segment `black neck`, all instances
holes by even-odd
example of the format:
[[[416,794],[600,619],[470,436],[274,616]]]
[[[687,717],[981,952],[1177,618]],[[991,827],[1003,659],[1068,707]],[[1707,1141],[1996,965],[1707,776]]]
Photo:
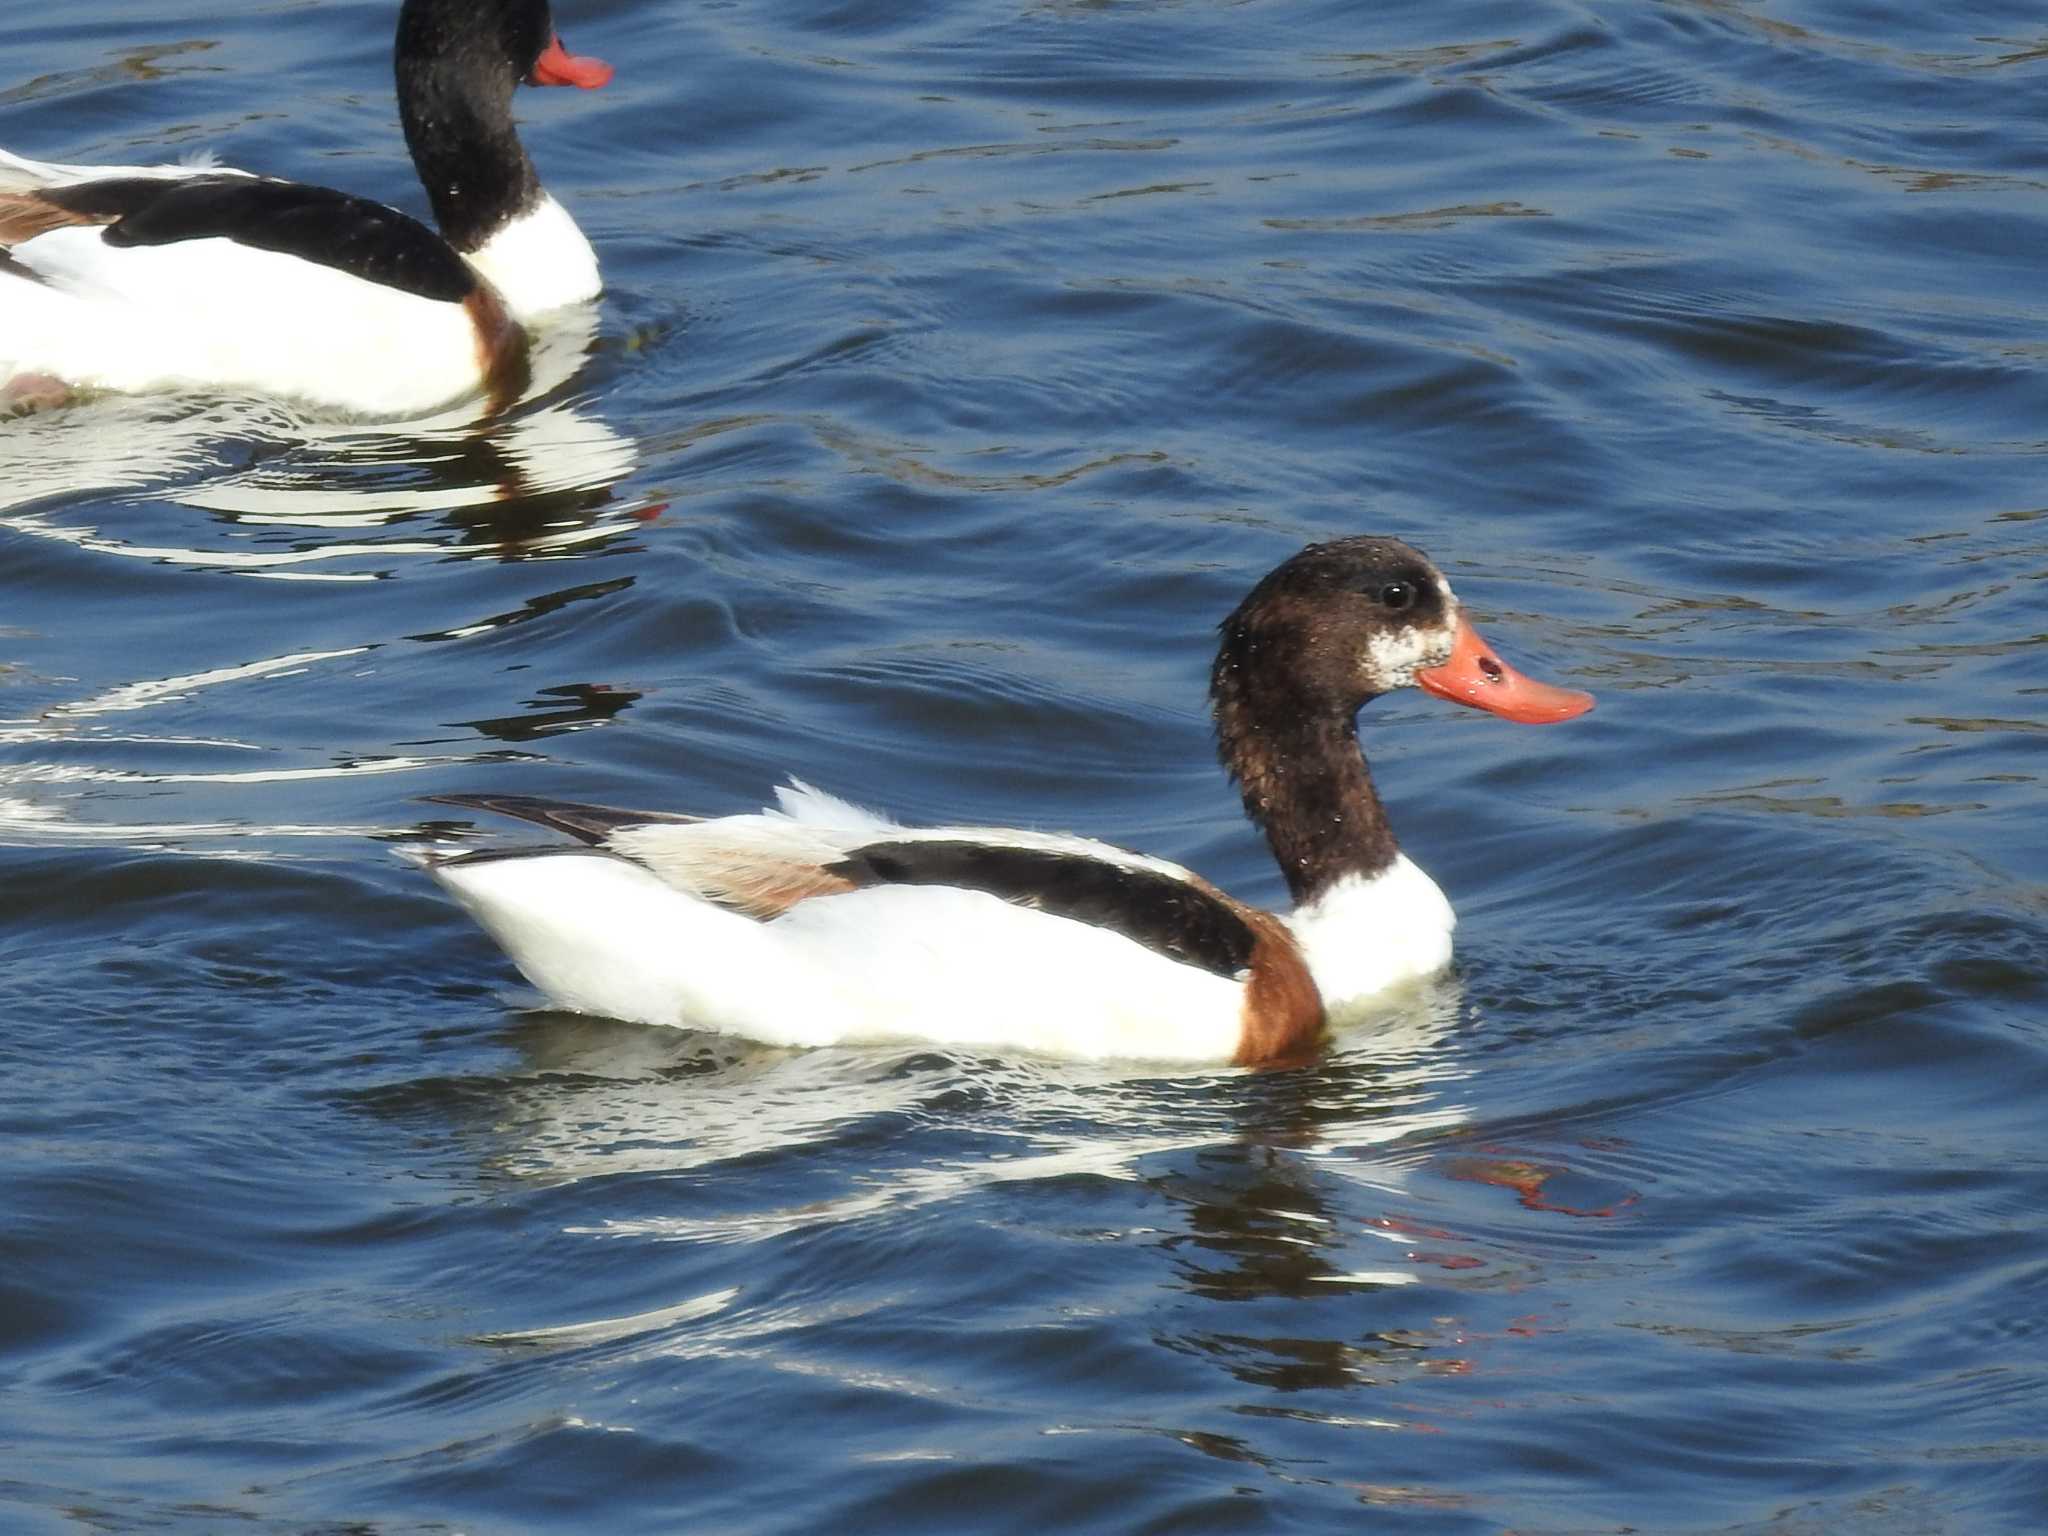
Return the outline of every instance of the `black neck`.
[[[1254,638],[1228,628],[1211,680],[1220,761],[1240,787],[1247,816],[1264,832],[1297,906],[1310,902],[1346,875],[1372,876],[1390,867],[1399,853],[1356,738],[1356,712],[1363,700],[1305,686],[1298,670]]]
[[[534,207],[542,195],[537,175],[518,137],[510,106],[514,81],[502,63],[495,68],[468,51],[442,50],[425,54],[406,48],[403,34],[395,68],[401,120],[407,144],[442,234],[459,251],[472,254],[516,217]]]

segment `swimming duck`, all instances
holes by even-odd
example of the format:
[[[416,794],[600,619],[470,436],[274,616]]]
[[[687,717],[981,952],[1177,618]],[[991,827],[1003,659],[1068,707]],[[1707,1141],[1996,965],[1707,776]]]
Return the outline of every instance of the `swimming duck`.
[[[972,826],[908,827],[795,781],[762,813],[703,818],[498,794],[435,795],[435,801],[536,822],[579,842],[425,857],[428,866],[556,1006],[644,1023],[697,1026],[790,1046],[902,1037],[1072,1056],[1264,1064],[1297,1060],[1315,1050],[1332,1007],[1438,971],[1449,962],[1454,914],[1439,888],[1398,849],[1356,740],[1356,712],[1371,699],[1408,685],[1527,724],[1564,721],[1593,707],[1591,695],[1535,682],[1502,663],[1464,615],[1447,579],[1417,549],[1388,537],[1356,537],[1308,546],[1264,577],[1224,623],[1209,686],[1221,759],[1279,863],[1294,903],[1285,916],[1250,907],[1183,866],[1080,836]]]
[[[512,121],[512,91],[520,83],[598,88],[612,77],[609,65],[565,50],[545,0],[403,0],[393,56],[403,132],[440,231],[382,204],[328,188],[267,178],[205,164],[97,167],[36,162],[0,151],[0,382],[20,395],[74,388],[138,391],[170,387],[222,387],[285,395],[350,412],[402,416],[484,389],[499,403],[520,392],[529,320],[600,292],[596,255],[567,212],[542,189]]]

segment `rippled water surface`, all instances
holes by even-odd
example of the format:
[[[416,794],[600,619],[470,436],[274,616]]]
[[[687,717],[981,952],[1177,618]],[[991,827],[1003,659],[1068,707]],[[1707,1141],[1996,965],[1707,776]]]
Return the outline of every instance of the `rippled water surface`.
[[[2039,6],[1786,3],[1284,4],[561,0],[564,34],[619,66],[611,89],[522,97],[529,147],[604,256],[603,305],[558,331],[539,393],[503,420],[349,425],[277,401],[181,397],[91,403],[0,423],[0,1526],[11,1532],[825,1532],[2034,1533],[2048,1527],[2048,853],[2040,799],[2048,762],[2048,25]],[[1364,735],[1400,835],[1461,910],[1456,973],[1347,1025],[1319,1063],[1286,1073],[1185,1072],[883,1047],[793,1053],[540,1011],[495,949],[391,845],[454,816],[418,797],[467,788],[728,811],[790,772],[912,817],[1073,828],[1183,859],[1261,902],[1283,887],[1212,760],[1202,694],[1213,625],[1258,574],[1310,537],[1395,532],[1432,551],[1511,658],[1601,699],[1585,721],[1540,733],[1403,694],[1367,711]],[[388,96],[389,4],[82,0],[0,18],[0,144],[43,158],[134,161],[195,151],[420,207]]]

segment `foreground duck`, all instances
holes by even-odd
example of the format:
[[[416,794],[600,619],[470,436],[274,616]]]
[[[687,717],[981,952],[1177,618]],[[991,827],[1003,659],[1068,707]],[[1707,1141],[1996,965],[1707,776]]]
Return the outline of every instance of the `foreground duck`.
[[[779,791],[779,810],[707,819],[503,795],[451,795],[436,800],[537,822],[583,843],[433,857],[429,866],[550,1000],[564,1008],[652,1024],[701,1026],[788,1046],[895,1037],[1070,1055],[1261,1064],[1302,1058],[1317,1046],[1330,1007],[1439,970],[1449,961],[1454,914],[1438,887],[1399,851],[1356,741],[1356,712],[1372,698],[1408,685],[1527,724],[1563,721],[1592,708],[1592,696],[1531,681],[1500,662],[1466,619],[1444,576],[1418,551],[1394,539],[1361,537],[1308,546],[1264,578],[1224,623],[1210,688],[1222,761],[1278,859],[1295,904],[1286,917],[1242,904],[1185,867],[1081,837],[981,827],[908,828],[798,783]]]
[[[394,50],[400,121],[440,232],[388,207],[344,192],[201,165],[94,167],[34,162],[0,151],[0,386],[23,398],[75,388],[135,391],[179,387],[231,388],[283,395],[363,414],[408,415],[483,389],[499,400],[519,393],[532,319],[600,292],[596,255],[567,212],[543,190],[515,130],[510,103],[517,84],[603,86],[610,67],[565,50],[545,0],[404,0]]]

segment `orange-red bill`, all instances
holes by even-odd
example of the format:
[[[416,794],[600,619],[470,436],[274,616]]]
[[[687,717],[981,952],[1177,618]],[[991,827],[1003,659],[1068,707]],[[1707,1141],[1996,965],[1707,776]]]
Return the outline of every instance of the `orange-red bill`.
[[[541,54],[527,78],[527,83],[538,86],[569,85],[587,89],[603,87],[612,79],[614,71],[608,64],[593,57],[572,55],[566,49],[558,36],[551,36],[548,46]]]
[[[1416,671],[1415,680],[1426,691],[1454,702],[1487,710],[1519,723],[1541,724],[1561,722],[1589,711],[1596,702],[1589,693],[1557,687],[1528,678],[1500,661],[1469,621],[1459,613],[1451,657],[1441,666]]]

